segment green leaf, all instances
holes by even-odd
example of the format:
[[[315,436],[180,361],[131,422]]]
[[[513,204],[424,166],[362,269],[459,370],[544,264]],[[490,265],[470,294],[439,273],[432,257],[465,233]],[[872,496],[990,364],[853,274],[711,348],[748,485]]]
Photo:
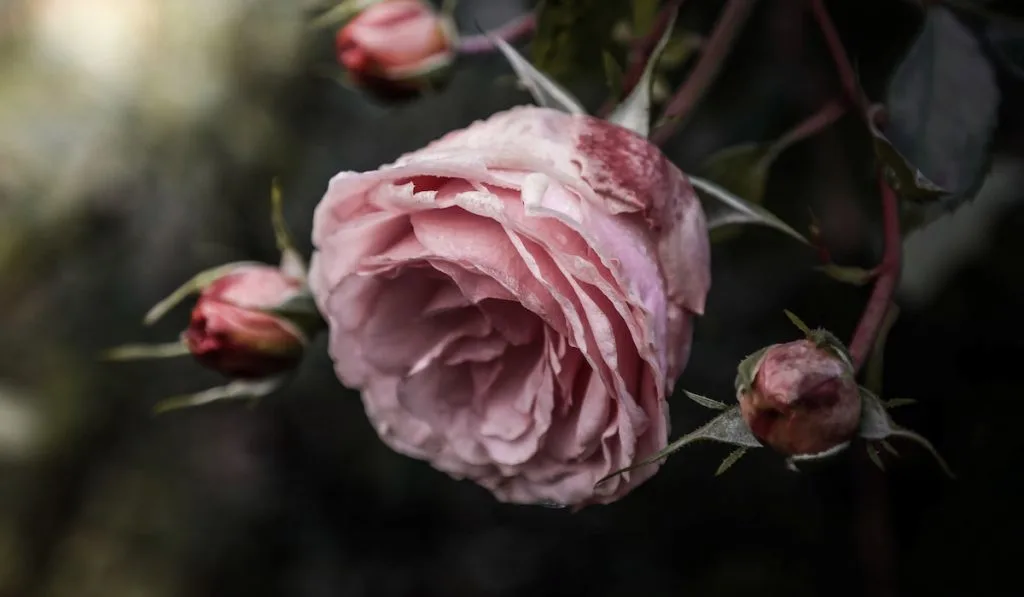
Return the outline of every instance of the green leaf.
[[[281,254],[281,271],[287,275],[302,280],[306,279],[306,266],[301,254],[296,247],[284,216],[283,207],[283,196],[279,181],[276,177],[272,180],[271,199],[271,221],[277,247]]]
[[[751,388],[753,381],[757,374],[762,359],[765,353],[772,346],[768,346],[754,352],[743,359],[737,367],[737,374],[734,383],[736,389],[738,393],[745,393]]]
[[[868,455],[870,459],[880,470],[885,471],[885,467],[882,461],[879,453],[877,449],[871,444],[867,444],[866,449]]]
[[[763,200],[769,169],[774,157],[771,151],[771,144],[761,143],[746,143],[725,148],[711,155],[698,170],[702,176],[717,183],[724,188],[750,202],[760,204]]]
[[[880,443],[884,449],[892,455],[898,457],[899,455],[898,451],[886,440],[881,440]]]
[[[610,53],[606,51],[603,54],[604,71],[606,83],[612,97],[622,97],[624,73],[621,66],[615,57]]]
[[[858,435],[868,440],[881,440],[896,437],[901,437],[909,439],[925,448],[936,460],[945,473],[951,478],[955,478],[955,476],[945,461],[930,442],[922,436],[912,431],[900,427],[894,423],[888,414],[884,403],[868,389],[860,387],[862,402],[861,420]]]
[[[763,207],[740,198],[726,189],[710,181],[694,176],[689,176],[689,180],[703,201],[709,231],[714,230],[722,226],[733,224],[755,224],[769,227],[780,231],[805,244],[810,244],[806,239],[787,224]]]
[[[633,29],[640,35],[644,35],[653,28],[656,19],[658,11],[659,0],[632,0],[632,17]]]
[[[883,162],[894,170],[900,193],[911,200],[933,200],[949,193],[953,202],[961,202],[973,196],[983,181],[990,163],[990,144],[997,120],[1000,97],[993,67],[971,30],[946,8],[934,3],[926,11],[924,27],[890,80],[885,101],[887,114],[884,139],[875,143]],[[891,154],[886,143],[905,161],[904,168]]]
[[[715,410],[724,410],[728,408],[726,404],[718,401],[698,394],[683,390],[683,392],[688,398],[704,407]]]
[[[362,10],[383,0],[344,0],[332,8],[326,11],[311,21],[310,27],[314,29],[331,28],[337,28],[342,26],[348,21],[358,15]]]
[[[283,386],[287,376],[279,376],[262,380],[236,380],[225,385],[198,392],[165,399],[157,403],[152,412],[156,415],[178,409],[203,405],[216,401],[228,399],[255,399],[268,395]]]
[[[721,463],[715,472],[715,476],[719,476],[725,472],[730,468],[747,452],[748,448],[744,447],[740,447],[731,452]]]
[[[531,62],[539,69],[554,79],[562,82],[599,76],[603,73],[603,52],[622,52],[612,41],[612,33],[617,23],[632,20],[632,8],[630,2],[601,0],[544,0],[537,10],[537,30],[530,47]]]
[[[145,315],[144,324],[151,325],[161,318],[178,304],[190,295],[199,292],[220,278],[239,267],[250,265],[260,265],[255,262],[234,262],[206,270],[199,273],[179,287],[168,296],[157,304]]]
[[[652,100],[652,77],[660,56],[672,34],[677,11],[673,10],[670,15],[663,34],[649,57],[639,81],[629,94],[614,110],[607,119],[611,123],[633,131],[646,138],[650,132],[650,116]]]
[[[118,361],[171,358],[183,356],[190,354],[188,347],[182,340],[174,342],[162,344],[131,344],[119,346],[106,350],[102,355],[103,360]]]
[[[515,71],[520,81],[528,90],[538,104],[543,107],[555,109],[572,114],[583,115],[586,111],[575,97],[553,79],[546,75],[533,65],[521,55],[509,44],[502,39],[491,34],[486,33],[491,42],[499,49],[509,62]]]
[[[750,448],[762,447],[759,441],[753,436],[742,417],[738,407],[734,407],[719,415],[700,428],[674,441],[656,454],[638,463],[614,472],[599,480],[595,486],[599,485],[620,474],[653,464],[665,458],[690,443],[700,440],[708,440]]]
[[[812,334],[811,328],[796,315],[792,312],[788,310],[783,310],[788,319],[802,332],[809,338]]]
[[[832,263],[814,268],[835,280],[845,283],[857,286],[864,286],[876,277],[876,271],[850,266],[842,266]]]
[[[883,402],[886,409],[889,409],[916,404],[917,402],[916,400],[907,398],[895,398]]]

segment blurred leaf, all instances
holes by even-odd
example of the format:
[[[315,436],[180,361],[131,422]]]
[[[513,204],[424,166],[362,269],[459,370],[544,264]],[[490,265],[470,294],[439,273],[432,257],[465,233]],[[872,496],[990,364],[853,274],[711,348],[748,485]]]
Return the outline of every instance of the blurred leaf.
[[[724,410],[728,408],[726,404],[718,401],[698,394],[683,390],[684,394],[693,401],[707,408],[715,410]]]
[[[715,476],[719,476],[725,472],[730,468],[747,452],[748,448],[744,447],[740,447],[729,454],[721,463],[715,472]]]
[[[750,448],[762,447],[761,443],[752,435],[743,418],[738,407],[734,407],[719,415],[698,429],[672,442],[665,448],[654,455],[638,463],[614,472],[599,480],[595,485],[599,485],[620,474],[658,462],[690,443],[700,440],[708,440]]]
[[[640,35],[643,35],[650,31],[654,25],[658,12],[659,0],[632,0],[632,29]]]
[[[132,344],[111,348],[104,352],[102,356],[106,360],[117,361],[168,358],[183,356],[190,354],[188,347],[182,340],[164,344]]]
[[[788,319],[802,332],[808,337],[812,336],[812,331],[807,324],[800,319],[797,315],[792,312],[788,310],[783,310]]]
[[[884,135],[875,129],[876,150],[881,161],[892,170],[891,182],[899,193],[910,200],[931,201],[948,194],[960,201],[970,198],[981,185],[989,167],[989,146],[996,122],[1000,98],[993,68],[972,32],[945,7],[934,5],[927,9],[923,28],[891,79],[885,100],[887,116]]]
[[[791,227],[769,211],[763,207],[740,198],[728,190],[714,183],[696,176],[689,176],[690,181],[704,201],[709,231],[730,224],[756,224],[770,227],[783,232],[805,244],[810,245],[808,241]]]
[[[646,138],[650,132],[650,122],[652,83],[652,78],[654,71],[662,52],[671,36],[677,14],[674,9],[670,14],[663,34],[649,56],[640,79],[628,95],[613,111],[606,120],[612,123],[633,131]]]
[[[282,386],[286,379],[283,375],[262,380],[236,380],[225,385],[194,393],[170,398],[158,402],[154,409],[154,414],[162,414],[172,410],[203,405],[216,401],[228,399],[256,399],[270,394]]]
[[[737,374],[734,383],[735,389],[739,392],[746,392],[750,388],[757,373],[762,358],[764,354],[770,347],[764,347],[744,358],[737,367]]]
[[[668,42],[663,52],[658,65],[658,70],[667,70],[679,67],[688,61],[696,52],[701,46],[703,42],[703,37],[691,31],[681,31],[674,34]]]
[[[614,56],[606,50],[603,54],[605,80],[612,97],[621,97],[623,89],[623,83],[624,73],[622,67]]]
[[[885,467],[882,461],[879,453],[877,449],[871,444],[867,444],[866,448],[869,458],[880,470],[885,471]]]
[[[610,2],[606,0],[544,0],[538,9],[537,30],[530,49],[532,62],[540,70],[559,81],[598,76],[603,73],[603,52],[616,52],[612,39],[612,32],[617,22],[631,20],[631,3],[622,1]]]
[[[700,168],[701,175],[717,183],[743,199],[759,205],[763,200],[768,172],[774,157],[771,144],[761,143],[745,143],[723,149],[711,155]]]
[[[916,400],[907,398],[895,398],[883,402],[886,409],[889,409],[916,404],[917,402]]]
[[[991,20],[985,28],[985,37],[993,52],[1003,66],[1014,76],[1018,78],[1024,78],[1024,26],[1000,20]]]
[[[945,473],[951,478],[955,478],[955,476],[945,461],[930,442],[922,436],[912,431],[902,428],[895,424],[889,416],[882,401],[866,388],[861,387],[862,407],[859,436],[868,440],[881,440],[894,437],[903,437],[911,440],[928,450],[936,460]]]
[[[886,440],[881,440],[880,443],[884,449],[892,455],[898,457],[899,455],[898,451]]]
[[[343,0],[343,1],[324,12],[310,22],[310,27],[315,29],[328,28],[336,28],[341,26],[349,20],[353,18],[364,9],[382,0]]]
[[[515,71],[520,81],[529,91],[535,100],[540,106],[559,110],[572,114],[586,114],[586,111],[572,94],[562,87],[554,80],[532,65],[509,44],[502,39],[488,33],[488,37],[492,42],[504,55]]]
[[[844,266],[832,263],[822,266],[818,266],[815,268],[828,276],[838,281],[858,286],[863,286],[875,278],[875,273],[874,271],[856,267]]]

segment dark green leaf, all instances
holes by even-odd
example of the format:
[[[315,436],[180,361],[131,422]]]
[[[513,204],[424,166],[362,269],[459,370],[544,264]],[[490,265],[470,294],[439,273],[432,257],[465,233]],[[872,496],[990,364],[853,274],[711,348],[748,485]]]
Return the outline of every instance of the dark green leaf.
[[[701,175],[749,202],[759,204],[763,201],[767,177],[773,156],[770,144],[758,143],[745,143],[723,149],[711,155],[699,169]]]
[[[748,448],[744,447],[740,447],[731,452],[720,464],[718,468],[715,472],[715,476],[719,476],[725,472],[730,468],[747,452]]]
[[[917,400],[906,398],[895,398],[883,402],[886,409],[890,409],[899,407],[904,406],[916,404]]]
[[[883,162],[894,168],[900,187],[899,192],[909,198],[926,199],[948,192],[956,201],[970,198],[981,185],[989,165],[989,147],[996,121],[1000,98],[993,68],[973,33],[946,8],[936,4],[928,7],[923,28],[894,74],[886,94],[887,122],[884,135],[891,147],[912,166],[913,178],[901,177],[892,155],[881,142]]]
[[[953,479],[955,476],[945,461],[930,442],[919,434],[896,425],[889,416],[883,402],[871,392],[865,388],[861,387],[862,407],[860,425],[858,436],[868,440],[881,440],[896,437],[903,437],[911,440],[928,450],[936,460],[945,473]]]
[[[544,0],[538,11],[537,31],[530,48],[531,61],[537,68],[555,79],[563,82],[584,77],[600,76],[604,71],[603,55],[605,51],[622,53],[612,42],[612,32],[617,22],[628,21],[632,18],[630,3],[621,1],[611,2],[607,0]]]
[[[783,310],[788,319],[802,332],[808,337],[812,336],[812,331],[810,327],[804,322],[798,316],[792,312],[788,310]]]
[[[683,390],[683,393],[691,400],[707,408],[715,410],[724,410],[728,408],[726,404],[718,401],[698,394]]]
[[[665,448],[654,455],[638,463],[614,472],[598,481],[595,485],[599,485],[620,474],[650,465],[663,459],[690,443],[700,440],[707,440],[730,444],[746,448],[762,447],[759,441],[753,436],[742,417],[739,407],[734,407],[719,415],[700,428],[672,442]]]
[[[815,268],[828,276],[838,281],[857,286],[863,286],[875,278],[875,274],[872,270],[868,270],[858,267],[842,266],[832,263]]]
[[[880,470],[885,471],[885,467],[882,461],[879,453],[877,449],[872,444],[867,444],[866,448],[869,458]]]
[[[723,187],[708,180],[695,176],[689,176],[690,181],[700,197],[704,206],[709,230],[713,230],[719,227],[732,224],[756,224],[774,228],[796,239],[805,244],[809,244],[807,240],[787,224],[763,207],[739,197]]]
[[[609,89],[611,97],[621,97],[623,90],[623,81],[624,75],[622,67],[614,56],[606,50],[603,54],[604,70],[606,83]]]

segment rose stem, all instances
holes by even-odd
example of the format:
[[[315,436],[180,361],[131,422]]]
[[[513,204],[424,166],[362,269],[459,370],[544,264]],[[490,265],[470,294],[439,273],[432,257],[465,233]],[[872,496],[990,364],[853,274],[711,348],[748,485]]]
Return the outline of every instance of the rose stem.
[[[535,29],[536,19],[534,13],[528,13],[513,19],[507,23],[489,32],[491,36],[497,37],[511,43],[529,34]],[[461,37],[456,51],[461,54],[481,54],[493,51],[495,47],[487,35],[483,34],[478,34]]]
[[[893,297],[901,271],[901,241],[898,200],[895,193],[885,179],[884,175],[879,173],[879,183],[882,199],[882,216],[884,247],[882,259],[876,270],[877,276],[874,287],[856,328],[849,347],[855,370],[859,370],[866,361],[881,327]]]
[[[895,556],[890,529],[886,485],[864,451],[858,450],[855,455],[853,471],[857,492],[858,515],[855,523],[860,549],[860,558],[865,568],[865,593],[877,597],[886,597],[897,593],[892,576]],[[901,241],[898,199],[880,171],[879,181],[882,203],[883,240],[884,246],[882,259],[875,271],[877,275],[874,287],[855,330],[849,347],[856,372],[862,367],[884,322],[896,288],[901,268]],[[825,8],[822,0],[809,0],[811,9],[828,46],[848,99],[866,121],[870,104],[862,89],[832,21]]]
[[[844,49],[835,27],[824,5],[823,0],[810,0],[810,7],[828,47],[839,75],[841,83],[849,99],[858,110],[863,118],[867,118],[870,102],[860,87],[856,73]]]
[[[775,154],[780,153],[791,146],[799,142],[811,137],[827,128],[841,117],[847,109],[840,100],[832,100],[827,102],[813,114],[789,130],[773,143],[771,151]]]
[[[669,101],[662,118],[662,122],[653,132],[651,138],[655,144],[663,144],[687,118],[715,79],[731,49],[738,34],[750,15],[757,0],[729,0],[708,37],[695,66],[680,88],[675,92]]]
[[[663,34],[672,14],[680,9],[685,0],[673,0],[661,9],[653,26],[647,34],[634,41],[629,53],[627,71],[623,78],[623,87],[621,91],[621,97],[611,97],[598,111],[599,116],[604,117],[611,113],[619,101],[630,93],[639,81],[646,66],[647,61]]]

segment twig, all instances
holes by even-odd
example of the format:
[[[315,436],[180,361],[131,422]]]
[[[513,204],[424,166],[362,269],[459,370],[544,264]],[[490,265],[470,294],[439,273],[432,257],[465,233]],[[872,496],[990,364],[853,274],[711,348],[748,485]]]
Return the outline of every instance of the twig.
[[[715,79],[732,48],[738,34],[749,17],[757,0],[729,0],[706,42],[696,65],[685,81],[668,102],[661,122],[652,133],[651,139],[656,144],[664,143],[687,118]]]
[[[879,183],[882,199],[882,216],[884,247],[882,259],[877,269],[878,275],[875,281],[875,285],[859,321],[849,347],[855,370],[859,370],[865,362],[873,346],[877,335],[883,323],[899,279],[901,267],[901,238],[898,200],[894,191],[886,181],[883,174],[879,172]]]
[[[605,117],[613,111],[618,101],[627,96],[638,83],[643,73],[648,59],[664,33],[664,29],[669,22],[674,11],[678,11],[686,0],[672,0],[660,10],[654,25],[648,33],[635,41],[632,46],[629,53],[627,70],[623,78],[621,97],[612,97],[598,110],[598,116]]]
[[[497,37],[511,43],[533,32],[536,26],[536,19],[534,13],[527,13],[512,20],[496,29],[489,32],[491,36]],[[479,54],[494,51],[495,47],[487,35],[483,34],[460,37],[457,49],[459,54]]]
[[[776,155],[782,153],[785,149],[822,131],[831,125],[845,113],[846,109],[842,102],[836,100],[832,100],[823,105],[818,111],[782,135],[771,147],[771,154]]]
[[[811,10],[825,39],[839,75],[841,83],[850,101],[858,110],[863,118],[867,119],[868,109],[871,104],[861,88],[855,71],[842,44],[837,31],[824,5],[823,0],[809,0]]]

